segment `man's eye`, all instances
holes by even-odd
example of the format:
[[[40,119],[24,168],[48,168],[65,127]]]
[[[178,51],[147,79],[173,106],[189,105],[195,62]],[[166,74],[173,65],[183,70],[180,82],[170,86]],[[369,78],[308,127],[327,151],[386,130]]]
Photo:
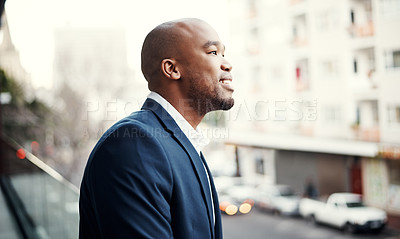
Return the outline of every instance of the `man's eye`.
[[[212,51],[210,52],[208,53],[210,54],[217,55],[217,51]]]

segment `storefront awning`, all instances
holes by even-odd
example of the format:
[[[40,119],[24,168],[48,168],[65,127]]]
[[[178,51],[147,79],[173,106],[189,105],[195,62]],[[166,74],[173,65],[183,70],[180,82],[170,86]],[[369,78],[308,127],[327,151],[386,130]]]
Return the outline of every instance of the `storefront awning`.
[[[229,136],[225,142],[227,144],[242,146],[266,148],[271,149],[295,151],[312,152],[326,153],[344,155],[367,157],[376,157],[379,152],[379,144],[374,142],[367,142],[351,140],[322,138],[293,135],[287,135],[263,133],[251,132],[236,132],[231,129]]]

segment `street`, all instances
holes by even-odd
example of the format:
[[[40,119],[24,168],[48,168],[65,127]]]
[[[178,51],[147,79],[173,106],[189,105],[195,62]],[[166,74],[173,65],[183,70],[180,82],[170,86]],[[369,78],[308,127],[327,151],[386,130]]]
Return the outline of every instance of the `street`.
[[[318,225],[316,226],[308,224],[305,219],[298,217],[275,216],[270,213],[253,209],[249,214],[233,216],[222,215],[222,219],[224,234],[224,239],[295,239],[308,239],[312,238],[317,239],[343,239],[358,238],[389,239],[400,238],[400,233],[387,229],[378,234],[374,234],[365,232],[361,232],[349,235],[338,229],[323,225]]]

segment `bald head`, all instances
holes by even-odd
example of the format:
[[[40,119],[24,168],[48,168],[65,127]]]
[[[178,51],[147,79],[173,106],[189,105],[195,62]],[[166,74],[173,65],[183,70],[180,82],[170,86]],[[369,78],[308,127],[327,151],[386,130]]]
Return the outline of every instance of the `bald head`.
[[[158,26],[149,33],[145,39],[143,45],[141,57],[142,61],[142,71],[148,83],[149,89],[159,94],[180,112],[194,127],[199,123],[206,113],[215,110],[228,110],[233,106],[234,102],[232,95],[234,89],[232,85],[231,64],[224,58],[225,47],[214,28],[202,20],[189,18],[191,19],[181,19],[174,21],[164,23]]]
[[[141,59],[141,68],[144,76],[149,83],[149,89],[154,88],[153,85],[158,85],[157,83],[160,79],[162,75],[161,64],[164,59],[175,58],[181,54],[180,46],[183,40],[187,38],[189,31],[192,30],[191,24],[200,24],[198,23],[206,24],[205,22],[199,19],[191,18],[187,18],[163,23],[154,28],[146,37],[142,46]]]

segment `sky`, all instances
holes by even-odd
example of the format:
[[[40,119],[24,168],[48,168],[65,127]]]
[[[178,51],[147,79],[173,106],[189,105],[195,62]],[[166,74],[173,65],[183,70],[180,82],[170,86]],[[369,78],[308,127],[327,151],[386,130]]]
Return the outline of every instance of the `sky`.
[[[160,23],[170,20],[187,17],[195,17],[205,20],[216,29],[225,45],[229,48],[228,35],[229,31],[228,20],[228,0],[171,0],[167,1],[159,0],[134,1],[130,0],[116,0],[112,1],[98,0],[7,0],[5,6],[12,40],[20,55],[22,65],[31,75],[34,88],[43,87],[51,89],[52,85],[52,65],[54,46],[53,39],[54,29],[67,27],[78,28],[108,28],[112,27],[125,28],[127,33],[128,63],[133,69],[140,69],[140,49],[143,41],[148,32]]]

